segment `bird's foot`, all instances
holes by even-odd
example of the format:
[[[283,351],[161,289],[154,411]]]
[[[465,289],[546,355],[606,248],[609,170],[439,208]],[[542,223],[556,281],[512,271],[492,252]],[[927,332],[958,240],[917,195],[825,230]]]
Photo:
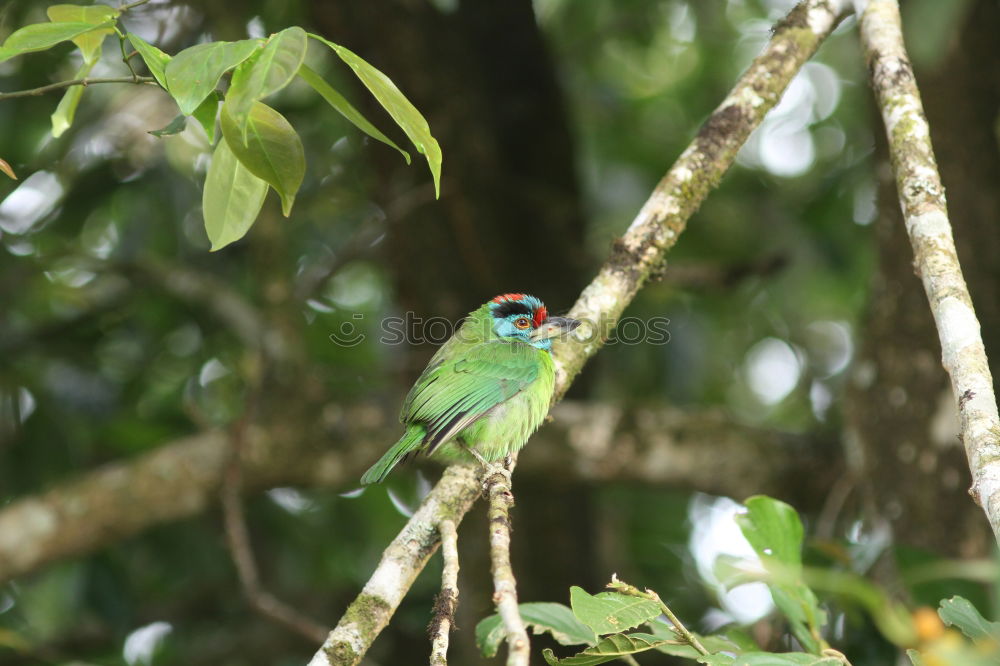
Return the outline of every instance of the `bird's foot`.
[[[503,463],[492,463],[485,460],[478,452],[473,449],[468,450],[479,462],[484,469],[484,473],[482,479],[484,493],[488,493],[489,487],[489,480],[494,476],[499,474],[503,479],[508,489],[511,487],[511,470],[510,472],[511,459],[509,455]]]

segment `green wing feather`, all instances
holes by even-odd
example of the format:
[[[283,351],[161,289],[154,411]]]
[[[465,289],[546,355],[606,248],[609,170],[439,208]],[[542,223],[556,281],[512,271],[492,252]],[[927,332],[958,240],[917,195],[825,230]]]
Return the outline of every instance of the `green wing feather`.
[[[539,355],[546,353],[520,342],[483,342],[470,345],[454,338],[437,352],[408,395],[399,418],[407,427],[406,433],[360,479],[364,485],[381,482],[395,466],[409,454],[419,450],[430,453],[487,414],[494,408],[525,390],[538,378],[542,365]]]
[[[545,353],[524,343],[499,341],[474,344],[453,354],[445,349],[440,350],[408,395],[403,407],[401,419],[406,424],[422,424],[427,432],[425,443],[429,452],[487,414],[490,410],[508,400],[527,388],[538,378],[541,366],[539,355]]]

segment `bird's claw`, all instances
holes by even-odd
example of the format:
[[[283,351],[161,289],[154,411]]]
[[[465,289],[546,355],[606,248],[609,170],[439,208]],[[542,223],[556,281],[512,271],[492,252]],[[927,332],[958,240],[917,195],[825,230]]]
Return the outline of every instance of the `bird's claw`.
[[[500,475],[503,479],[508,489],[511,485],[511,472],[508,468],[501,464],[489,463],[483,463],[484,472],[483,481],[484,491],[487,491],[489,487],[489,480],[495,475]]]

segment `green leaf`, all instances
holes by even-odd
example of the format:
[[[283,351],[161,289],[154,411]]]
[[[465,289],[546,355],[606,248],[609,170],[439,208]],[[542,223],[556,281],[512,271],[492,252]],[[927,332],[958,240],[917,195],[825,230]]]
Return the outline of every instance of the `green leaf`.
[[[221,76],[247,59],[254,53],[262,40],[250,39],[233,42],[214,42],[192,46],[175,55],[165,66],[164,72],[166,87],[177,103],[182,113],[190,116],[195,110],[216,87]]]
[[[165,53],[158,48],[146,42],[135,34],[129,33],[128,38],[131,43],[145,63],[150,73],[166,91],[167,85],[165,74],[165,68],[171,59],[169,55]]]
[[[556,658],[551,649],[545,649],[542,654],[549,666],[594,666],[618,659],[624,655],[634,654],[659,647],[665,642],[648,634],[634,633],[632,634],[613,634],[600,640],[596,646],[590,647],[573,656],[561,659]]]
[[[914,649],[907,649],[906,653],[911,662],[912,666],[924,666],[924,662],[920,652]]]
[[[756,552],[768,573],[767,583],[775,603],[790,623],[792,632],[804,647],[811,652],[818,654],[821,648],[820,630],[826,621],[826,614],[819,608],[818,601],[810,588],[802,582],[802,570],[801,555],[803,532],[801,521],[793,508],[784,503],[765,496],[755,496],[746,500],[747,513],[735,517],[742,532]]]
[[[58,138],[72,125],[78,105],[83,93],[85,86],[75,85],[68,88],[61,99],[56,109],[50,117],[52,126],[52,136]],[[96,63],[84,61],[73,78],[79,79],[86,77],[90,72]]]
[[[72,39],[75,45],[81,50],[85,62],[94,63],[99,59],[101,52],[101,47],[106,36],[114,33],[113,20],[118,17],[120,13],[118,9],[105,5],[93,5],[87,6],[62,4],[49,6],[46,11],[47,15],[52,22],[61,23],[79,22],[94,25],[108,25],[108,27],[86,33]]]
[[[222,107],[221,122],[223,134],[236,157],[252,173],[272,186],[281,197],[283,214],[287,217],[290,213],[295,197],[304,177],[305,169],[304,150],[300,139],[290,124],[280,113],[260,102],[254,102],[246,122],[244,134],[231,114],[228,100]]]
[[[51,22],[32,24],[24,27],[11,34],[0,48],[0,62],[25,53],[45,50],[62,42],[72,40],[84,34],[111,26],[111,23],[95,25],[83,22]]]
[[[267,183],[254,175],[237,159],[224,139],[216,146],[206,178],[202,201],[206,232],[212,244],[213,252],[243,237],[252,225],[260,211],[267,189]]]
[[[442,156],[438,143],[431,134],[427,121],[387,76],[351,51],[320,36],[310,33],[310,37],[327,45],[347,64],[383,107],[403,130],[419,152],[425,155],[435,186],[436,195],[440,196],[440,176]]]
[[[392,147],[401,153],[408,165],[411,161],[409,153],[402,149],[372,124],[345,98],[317,73],[303,63],[299,71],[299,76],[328,102],[331,106],[356,127],[371,137]]]
[[[979,612],[971,602],[960,596],[953,596],[952,598],[941,600],[938,612],[941,619],[947,625],[957,627],[968,637],[974,640],[981,640],[985,639],[1000,640],[1000,623],[987,621]]]
[[[519,610],[522,618],[527,626],[533,628],[534,634],[551,633],[555,640],[562,645],[575,645],[579,644],[594,645],[599,641],[594,632],[575,618],[571,610],[563,604],[544,602],[519,603]],[[502,621],[498,614],[493,614],[478,623],[475,631],[476,643],[484,657],[490,658],[495,656],[501,642],[507,637]]]
[[[803,536],[803,527],[796,511],[789,505],[765,496],[755,496],[747,499],[744,503],[748,510],[746,514],[737,515],[736,519],[744,535],[765,564],[769,562],[780,562],[789,576],[798,577],[801,566],[801,552]]]
[[[745,651],[738,641],[723,635],[713,635],[705,636],[694,634],[708,651],[713,653],[720,652],[729,652],[735,654]],[[691,659],[697,658],[700,654],[696,649],[685,643],[668,643],[656,648],[659,652]],[[650,634],[657,638],[674,642],[684,640],[673,630],[672,626],[659,620],[653,620],[649,622]],[[739,636],[739,640],[743,640],[744,636]]]
[[[148,133],[159,138],[164,136],[177,134],[183,131],[186,126],[186,117],[182,114],[177,116],[166,126],[158,130],[149,131]]]
[[[246,131],[246,120],[255,102],[286,87],[298,72],[303,62],[307,47],[307,39],[305,31],[298,27],[293,26],[271,36],[263,48],[250,59],[240,65],[234,73],[231,85],[227,93],[226,103],[239,127]]]
[[[598,635],[622,632],[644,623],[660,615],[661,610],[658,604],[650,600],[613,592],[603,592],[596,595],[591,595],[581,588],[573,585],[570,590],[571,604],[574,615],[583,623],[591,628]]]
[[[215,94],[211,94],[205,99],[193,113],[192,116],[199,122],[206,132],[210,144],[214,143],[215,139],[216,121],[218,113],[219,97]]]

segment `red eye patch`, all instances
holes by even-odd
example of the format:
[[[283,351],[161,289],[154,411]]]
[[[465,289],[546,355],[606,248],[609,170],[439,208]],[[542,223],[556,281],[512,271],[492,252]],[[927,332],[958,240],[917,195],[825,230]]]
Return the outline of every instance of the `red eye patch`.
[[[547,318],[547,310],[545,306],[541,306],[536,310],[534,312],[533,319],[534,327],[536,328],[540,326]]]

